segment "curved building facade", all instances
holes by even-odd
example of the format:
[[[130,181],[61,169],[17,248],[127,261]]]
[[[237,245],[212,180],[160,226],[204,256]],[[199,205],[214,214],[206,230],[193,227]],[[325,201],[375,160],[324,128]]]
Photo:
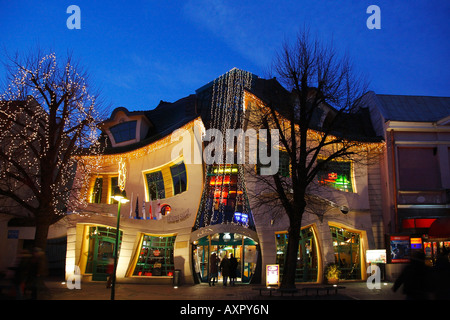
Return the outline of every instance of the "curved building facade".
[[[175,272],[180,272],[183,283],[199,283],[209,281],[210,255],[215,252],[220,257],[232,255],[238,259],[237,280],[242,283],[264,283],[266,265],[279,264],[282,271],[287,248],[289,223],[286,216],[256,202],[254,195],[261,188],[251,172],[257,173],[260,168],[258,163],[239,162],[234,153],[230,161],[205,161],[205,159],[226,160],[228,147],[225,138],[221,141],[211,139],[212,128],[222,133],[228,129],[248,131],[250,127],[244,116],[255,103],[264,103],[264,98],[257,88],[263,82],[273,84],[273,80],[264,80],[241,70],[234,69],[201,88],[194,94],[173,103],[162,102],[154,110],[131,112],[124,108],[116,109],[102,127],[106,146],[105,154],[92,160],[100,163],[100,169],[90,177],[90,183],[84,193],[89,203],[85,208],[76,208],[64,219],[67,226],[66,278],[79,271],[85,281],[104,281],[114,253],[115,239],[119,237],[117,281],[156,283],[172,283]],[[377,212],[378,199],[373,196],[379,189],[379,167],[377,163],[370,166],[349,162],[335,162],[318,175],[327,192],[320,197],[330,204],[322,211],[316,208],[304,213],[299,246],[296,278],[297,282],[321,282],[324,278],[324,267],[331,262],[339,263],[346,279],[362,279],[366,277],[365,250],[381,247],[382,224]],[[129,202],[120,206],[119,233],[116,229],[119,205],[111,198],[121,182],[124,186]],[[289,178],[289,165],[280,153],[279,167]]]

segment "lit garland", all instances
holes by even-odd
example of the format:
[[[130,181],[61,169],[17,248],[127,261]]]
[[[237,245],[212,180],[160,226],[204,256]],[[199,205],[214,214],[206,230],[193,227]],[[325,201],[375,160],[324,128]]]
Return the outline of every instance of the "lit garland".
[[[40,211],[39,207],[47,201],[51,201],[48,214],[64,215],[68,210],[67,206],[74,208],[84,205],[86,197],[79,196],[89,179],[89,173],[98,169],[98,163],[79,161],[75,157],[82,149],[89,148],[92,154],[101,152],[97,134],[99,118],[96,109],[95,97],[90,94],[85,80],[68,61],[63,66],[57,63],[56,55],[52,53],[36,60],[29,58],[23,66],[18,60],[14,62],[15,71],[7,88],[0,97],[0,152],[1,160],[0,177],[2,181],[0,191],[3,196],[12,199],[34,214]]]
[[[118,186],[122,192],[123,190],[124,192],[126,181],[126,172],[127,174],[126,168],[126,164],[123,160],[122,157],[119,162],[118,177]]]
[[[328,146],[323,149],[332,148],[331,152],[344,148],[344,144],[351,144],[350,149],[356,153],[366,152],[369,153],[377,153],[379,154],[383,152],[385,148],[385,142],[366,142],[342,139],[334,135],[328,134],[325,139],[324,143]],[[258,111],[268,115],[270,112],[269,108],[257,97],[245,90],[245,100],[251,102],[255,107],[256,105]],[[313,129],[307,129],[307,139],[310,148],[316,147],[313,142],[318,143],[322,141],[326,133]],[[291,122],[283,116],[277,111],[275,111],[275,115],[278,120],[283,131],[287,132],[290,130]],[[299,124],[295,124],[295,132],[299,132],[300,128]],[[282,147],[281,142],[279,147]]]
[[[101,154],[87,155],[79,157],[79,159],[82,159],[87,162],[91,161],[100,163],[100,167],[105,167],[111,165],[118,165],[122,161],[126,161],[130,162],[132,160],[138,159],[149,155],[157,151],[165,148],[172,144],[176,143],[177,139],[173,136],[169,134],[163,138],[140,148],[130,151],[117,154]],[[199,118],[189,122],[180,128],[178,128],[182,130],[176,131],[181,133],[185,130],[192,130],[195,126],[199,126],[200,130],[204,129],[203,124]]]
[[[217,164],[208,164],[205,171],[205,185],[195,224],[195,228],[222,223],[235,223],[234,219],[225,218],[225,201],[231,188],[231,179],[226,179],[231,174],[232,168],[237,168],[237,188],[235,206],[233,212],[239,207],[242,212],[251,217],[250,209],[248,203],[244,174],[244,170],[242,165],[236,165],[232,167],[226,164],[226,152],[222,152]],[[222,133],[229,129],[243,128],[245,108],[245,90],[250,88],[252,77],[250,73],[237,69],[233,69],[226,74],[221,76],[214,81],[212,88],[212,96],[210,112],[210,128],[218,129]],[[226,139],[223,139],[222,151],[227,151]],[[243,223],[238,224],[248,227],[251,218]],[[213,182],[212,184],[207,181]]]

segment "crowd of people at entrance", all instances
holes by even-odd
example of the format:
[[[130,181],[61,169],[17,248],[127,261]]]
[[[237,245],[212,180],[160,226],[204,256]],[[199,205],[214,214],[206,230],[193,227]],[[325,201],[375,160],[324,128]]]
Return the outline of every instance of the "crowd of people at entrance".
[[[227,286],[228,282],[228,278],[230,281],[230,285],[234,286],[236,281],[237,275],[237,271],[238,263],[236,258],[231,253],[229,259],[226,254],[221,261],[216,253],[212,253],[210,259],[210,271],[209,286],[215,286],[215,283],[218,282],[218,275],[220,270],[223,278],[223,286]]]

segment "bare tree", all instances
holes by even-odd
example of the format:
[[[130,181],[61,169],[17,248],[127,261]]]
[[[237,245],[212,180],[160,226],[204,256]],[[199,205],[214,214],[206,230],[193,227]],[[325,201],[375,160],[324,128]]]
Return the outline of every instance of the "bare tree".
[[[100,150],[97,125],[101,119],[98,109],[98,96],[89,85],[84,72],[69,56],[60,62],[54,54],[43,54],[38,51],[21,58],[18,54],[8,58],[6,84],[0,99],[0,197],[4,203],[9,203],[10,213],[29,217],[36,224],[35,246],[45,249],[49,226],[66,214],[69,200],[72,206],[81,205],[86,197],[78,196],[68,199],[73,195],[72,188],[84,186],[94,164],[85,161],[79,156],[88,151],[97,154]]]
[[[306,210],[312,210],[321,220],[326,211],[333,207],[332,203],[315,191],[322,186],[317,181],[317,176],[331,161],[347,159],[354,161],[363,161],[372,151],[366,144],[356,137],[352,124],[360,109],[359,99],[366,90],[367,84],[363,77],[357,75],[348,56],[339,57],[332,45],[327,45],[316,37],[311,36],[309,32],[300,33],[293,44],[285,43],[274,59],[273,71],[283,88],[278,88],[270,81],[266,81],[267,87],[261,91],[265,101],[253,105],[249,118],[249,125],[266,129],[277,129],[279,133],[279,148],[289,160],[290,165],[288,174],[280,172],[272,176],[252,175],[257,181],[257,190],[252,196],[257,207],[266,208],[266,212],[271,212],[273,218],[280,214],[286,214],[289,220],[288,243],[281,286],[287,288],[295,286],[295,275],[302,218]]]

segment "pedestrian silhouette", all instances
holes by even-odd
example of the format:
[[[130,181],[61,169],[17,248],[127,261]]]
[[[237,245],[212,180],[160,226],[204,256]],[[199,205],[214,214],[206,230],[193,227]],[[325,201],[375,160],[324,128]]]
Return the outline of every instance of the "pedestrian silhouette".
[[[216,281],[217,281],[218,275],[218,259],[216,255],[216,253],[212,253],[210,259],[210,273],[209,286],[214,286]]]
[[[425,255],[422,251],[412,253],[409,264],[407,265],[396,280],[392,289],[395,293],[403,284],[403,292],[406,296],[406,300],[424,300],[429,299],[430,276],[430,268],[425,265]]]
[[[443,251],[438,256],[435,265],[433,268],[433,277],[434,275],[433,284],[434,298],[438,300],[450,300],[450,269],[449,252],[445,247]]]
[[[237,268],[238,264],[237,259],[233,256],[235,255],[231,254],[230,259],[230,285],[233,286],[234,286],[236,281],[237,275]]]
[[[225,255],[220,264],[221,272],[222,270],[223,282],[223,286],[227,286],[227,280],[230,275],[230,262],[227,257],[226,255]]]
[[[16,265],[10,269],[14,270],[14,275],[12,280],[15,291],[16,300],[20,300],[24,299],[26,281],[29,273],[30,266],[31,254],[29,250],[23,250],[18,258]]]
[[[39,295],[48,291],[45,285],[44,280],[47,275],[47,263],[45,253],[42,249],[38,248],[34,248],[32,252],[32,256],[31,256],[29,269],[27,283],[28,283],[28,287],[31,291],[31,299],[35,300],[38,299]]]

